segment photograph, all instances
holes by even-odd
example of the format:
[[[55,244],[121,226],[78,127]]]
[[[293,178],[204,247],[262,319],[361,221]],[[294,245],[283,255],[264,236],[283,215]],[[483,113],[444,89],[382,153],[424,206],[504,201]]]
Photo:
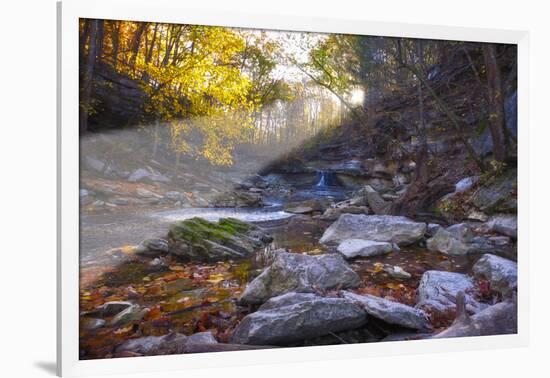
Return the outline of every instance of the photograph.
[[[63,125],[79,135],[79,251],[62,251],[79,255],[78,359],[84,360],[341,345],[518,334],[518,290],[518,257],[518,219],[518,44],[266,29],[110,19],[80,18],[78,22],[78,122]]]

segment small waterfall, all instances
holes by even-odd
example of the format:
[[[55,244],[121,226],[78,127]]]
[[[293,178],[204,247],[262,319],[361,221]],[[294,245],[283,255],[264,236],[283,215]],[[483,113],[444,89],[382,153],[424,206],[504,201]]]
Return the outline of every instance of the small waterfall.
[[[334,173],[329,171],[318,171],[317,173],[318,181],[315,186],[316,187],[321,188],[325,188],[331,186],[338,186],[338,181]]]

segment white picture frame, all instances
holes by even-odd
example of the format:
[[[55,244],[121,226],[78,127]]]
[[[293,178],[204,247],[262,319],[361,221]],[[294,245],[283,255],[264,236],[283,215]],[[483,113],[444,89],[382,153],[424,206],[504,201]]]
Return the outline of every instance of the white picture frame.
[[[328,19],[239,12],[216,12],[189,8],[175,0],[67,1],[58,4],[58,157],[58,233],[57,284],[58,294],[57,339],[57,373],[63,376],[73,376],[180,370],[201,368],[273,363],[288,363],[300,361],[359,358],[370,356],[445,352],[526,346],[528,342],[529,287],[528,272],[529,261],[527,200],[528,172],[528,82],[529,35],[524,31],[483,29],[375,22],[337,19]],[[520,231],[518,242],[519,291],[518,296],[518,333],[514,335],[472,337],[457,339],[425,340],[299,348],[292,348],[183,355],[109,359],[86,361],[79,360],[79,285],[79,194],[78,67],[78,18],[91,18],[225,26],[285,30],[373,35],[518,44],[518,155],[519,205],[518,217]]]

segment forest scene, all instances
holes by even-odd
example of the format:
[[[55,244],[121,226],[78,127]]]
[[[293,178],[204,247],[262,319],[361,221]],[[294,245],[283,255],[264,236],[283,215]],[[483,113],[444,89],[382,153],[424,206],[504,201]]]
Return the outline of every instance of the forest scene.
[[[80,182],[80,359],[93,359],[397,341],[510,334],[517,332],[517,45],[340,34],[311,33],[148,22],[80,19],[79,80]]]

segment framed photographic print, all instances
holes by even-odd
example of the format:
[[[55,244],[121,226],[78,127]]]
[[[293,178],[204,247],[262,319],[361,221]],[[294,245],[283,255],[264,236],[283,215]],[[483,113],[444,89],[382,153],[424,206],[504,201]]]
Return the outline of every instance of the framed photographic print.
[[[527,226],[521,196],[526,179],[527,32],[408,25],[192,10],[171,1],[63,2],[59,7],[59,257],[58,373],[65,375],[101,374],[263,363],[486,348],[525,345],[527,332]]]

